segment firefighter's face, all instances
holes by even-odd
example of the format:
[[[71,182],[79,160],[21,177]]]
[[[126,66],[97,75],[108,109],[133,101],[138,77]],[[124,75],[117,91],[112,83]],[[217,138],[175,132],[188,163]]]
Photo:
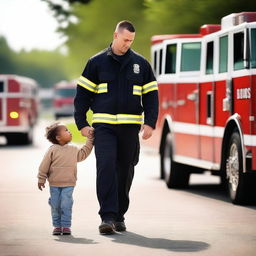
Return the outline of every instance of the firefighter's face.
[[[128,51],[132,44],[134,40],[135,36],[135,32],[131,32],[125,29],[122,30],[117,32],[114,32],[115,50],[117,54],[122,55],[126,53]]]
[[[57,138],[56,136],[57,140],[61,143],[59,144],[65,144],[71,141],[72,139],[72,135],[70,131],[69,131],[65,125],[64,125],[59,128]]]

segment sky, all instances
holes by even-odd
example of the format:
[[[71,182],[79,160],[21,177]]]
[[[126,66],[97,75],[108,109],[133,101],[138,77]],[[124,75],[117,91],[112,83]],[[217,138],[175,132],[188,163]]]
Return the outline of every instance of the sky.
[[[33,49],[48,50],[53,50],[62,44],[65,40],[61,35],[56,32],[57,22],[53,16],[46,3],[40,0],[0,0],[0,35],[5,37],[9,45],[13,50],[18,51],[22,49],[29,51]]]

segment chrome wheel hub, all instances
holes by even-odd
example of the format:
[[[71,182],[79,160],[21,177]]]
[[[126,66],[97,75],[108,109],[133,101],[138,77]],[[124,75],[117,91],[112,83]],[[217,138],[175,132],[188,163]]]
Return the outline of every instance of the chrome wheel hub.
[[[169,143],[167,142],[170,140],[169,136],[167,136],[165,145],[164,154],[164,172],[165,178],[169,179],[167,178],[170,176],[171,164],[171,148]]]
[[[169,176],[170,168],[171,164],[170,153],[170,147],[167,146],[169,145],[166,145],[164,155],[164,169],[165,177]]]
[[[226,167],[227,177],[229,181],[229,183],[233,191],[236,191],[238,186],[239,180],[239,164],[238,151],[237,147],[235,143],[233,143],[230,148],[229,157],[227,160]]]

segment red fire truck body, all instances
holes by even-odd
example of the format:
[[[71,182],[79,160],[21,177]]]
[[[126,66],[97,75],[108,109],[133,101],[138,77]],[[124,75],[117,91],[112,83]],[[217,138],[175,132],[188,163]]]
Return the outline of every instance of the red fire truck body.
[[[61,117],[64,117],[73,116],[74,112],[74,99],[76,92],[76,82],[77,81],[74,80],[70,81],[61,81],[54,85],[54,101],[53,99],[54,111],[55,119],[57,119]]]
[[[229,15],[223,18],[221,25],[205,25],[201,27],[200,34],[192,35],[167,35],[153,36],[151,52],[152,63],[158,82],[159,89],[160,111],[157,127],[160,131],[161,137],[159,146],[161,159],[161,177],[165,179],[168,187],[185,187],[188,183],[190,173],[211,170],[213,174],[220,175],[223,182],[227,180],[232,203],[244,203],[256,197],[254,189],[256,185],[256,55],[256,12],[246,12]]]
[[[15,75],[0,75],[0,135],[6,136],[8,144],[28,144],[32,143],[33,135],[33,127],[37,121],[38,113],[38,97],[37,99],[38,86],[36,82],[32,79]]]

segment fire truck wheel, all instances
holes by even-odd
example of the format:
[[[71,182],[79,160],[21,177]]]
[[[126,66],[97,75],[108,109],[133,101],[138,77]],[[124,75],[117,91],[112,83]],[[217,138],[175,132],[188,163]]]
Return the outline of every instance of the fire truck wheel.
[[[188,186],[189,179],[190,173],[184,169],[182,165],[173,161],[172,142],[171,134],[169,132],[166,137],[166,138],[163,151],[161,156],[163,165],[162,165],[164,177],[166,184],[168,188],[183,188]]]
[[[231,137],[229,144],[227,157],[226,162],[226,171],[228,183],[228,188],[231,200],[235,204],[244,204],[248,203],[251,199],[252,191],[253,187],[251,183],[252,183],[247,173],[242,172],[243,167],[242,152],[242,147],[240,137],[238,132],[234,132]]]
[[[26,133],[15,133],[9,134],[6,136],[7,140],[7,144],[10,145],[27,145],[32,143],[33,141],[33,130],[32,128]]]

